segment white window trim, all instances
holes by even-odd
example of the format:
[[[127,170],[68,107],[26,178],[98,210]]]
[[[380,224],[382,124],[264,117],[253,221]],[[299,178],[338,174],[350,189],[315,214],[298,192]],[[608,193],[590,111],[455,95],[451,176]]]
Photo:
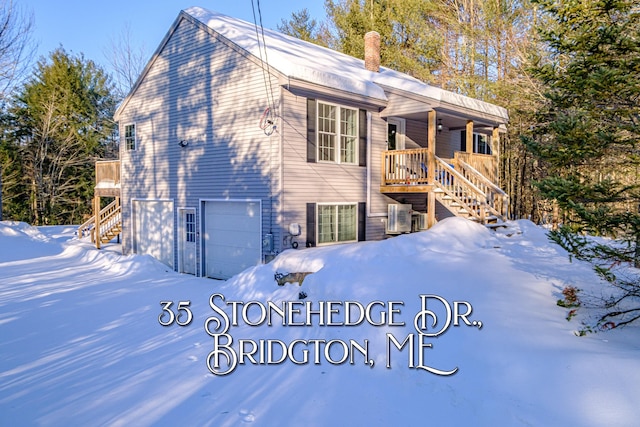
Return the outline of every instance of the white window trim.
[[[387,134],[388,132],[388,128],[389,124],[395,124],[398,130],[396,134],[396,150],[404,150],[406,146],[405,143],[406,125],[406,121],[404,118],[390,117],[387,120]],[[388,147],[389,141],[387,141],[387,150],[389,149]]]
[[[177,233],[178,239],[178,272],[181,272],[183,268],[182,261],[182,252],[184,249],[185,243],[182,238],[180,234],[180,227],[181,215],[183,211],[194,214],[194,231],[195,243],[196,247],[199,243],[198,241],[199,237],[198,226],[197,220],[198,221],[197,209],[194,207],[178,207],[177,209],[178,229]],[[196,262],[195,275],[198,275],[198,268],[197,249],[196,251]]]
[[[127,151],[136,151],[138,147],[137,141],[138,139],[137,137],[138,135],[136,123],[135,122],[133,123],[127,123],[123,125],[123,134],[122,132],[123,137],[122,139],[124,142],[124,150]],[[134,132],[134,143],[133,148],[129,148],[127,143],[127,139],[126,130],[128,126],[133,126]]]
[[[333,203],[329,202],[324,202],[322,203],[316,203],[316,216],[315,220],[316,226],[316,246],[325,246],[338,244],[351,243],[358,242],[358,231],[359,219],[358,202],[337,202]],[[355,206],[355,227],[356,231],[354,240],[349,240],[341,241],[337,240],[329,242],[320,243],[320,237],[319,216],[320,206]],[[338,221],[339,217],[338,213],[338,209],[335,209],[336,231],[336,240],[338,237]]]
[[[359,166],[359,146],[360,114],[358,108],[348,107],[343,105],[320,100],[316,100],[316,158],[318,163],[341,164]],[[320,116],[320,104],[322,104],[336,107],[336,135],[335,160],[321,160],[320,151]],[[342,135],[341,130],[341,111],[343,108],[355,111],[356,123],[356,129],[354,153],[354,162],[342,162],[340,158],[341,156],[341,139]]]
[[[488,150],[492,151],[491,141],[491,137],[488,135],[482,133],[478,133],[474,132],[472,142],[473,140],[473,153],[477,154],[490,155],[492,154],[483,153],[479,153],[479,137],[484,136],[486,139],[486,146],[490,149]]]

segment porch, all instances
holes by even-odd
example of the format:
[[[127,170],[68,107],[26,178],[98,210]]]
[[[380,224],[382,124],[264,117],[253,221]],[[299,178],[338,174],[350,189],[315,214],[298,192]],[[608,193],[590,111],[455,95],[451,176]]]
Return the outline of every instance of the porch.
[[[425,193],[428,197],[427,210],[429,227],[435,223],[435,200],[439,200],[452,214],[484,223],[508,218],[509,196],[493,182],[497,176],[497,161],[495,156],[456,151],[453,158],[444,159],[437,156],[427,148],[405,150],[390,150],[382,152],[381,161],[381,177],[380,192],[384,194],[417,193]]]
[[[121,234],[121,216],[120,193],[121,189],[120,180],[120,160],[112,161],[97,161],[95,174],[96,178],[96,185],[94,188],[93,215],[84,223],[78,227],[77,235],[79,239],[88,236],[90,237],[90,241],[99,249],[102,243],[107,243]],[[101,197],[113,198],[114,200],[102,209],[101,207]]]

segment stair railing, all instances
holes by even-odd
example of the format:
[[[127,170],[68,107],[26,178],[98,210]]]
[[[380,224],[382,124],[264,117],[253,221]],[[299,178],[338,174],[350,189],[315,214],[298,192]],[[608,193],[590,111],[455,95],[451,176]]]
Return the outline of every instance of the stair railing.
[[[493,182],[475,169],[474,167],[462,160],[458,158],[458,164],[461,174],[470,182],[471,182],[485,194],[486,201],[492,212],[503,220],[508,217],[509,201],[509,197],[506,192],[505,192]]]
[[[101,237],[105,234],[104,231],[114,227],[113,219],[114,215],[117,215],[119,220],[121,210],[119,198],[117,198],[99,212],[101,230]],[[80,239],[88,235],[91,235],[91,242],[95,244],[95,216],[91,216],[86,222],[79,226],[77,233],[78,239]]]
[[[436,166],[435,171],[435,178],[434,185],[441,190],[470,214],[474,218],[481,222],[485,221],[488,208],[485,195],[483,191],[466,178],[452,166],[436,156],[435,161]]]

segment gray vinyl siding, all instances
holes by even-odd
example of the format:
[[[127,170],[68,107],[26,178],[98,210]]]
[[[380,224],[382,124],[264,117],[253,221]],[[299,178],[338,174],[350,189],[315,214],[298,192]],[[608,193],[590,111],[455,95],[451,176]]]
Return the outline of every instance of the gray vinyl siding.
[[[426,148],[428,139],[427,137],[428,127],[427,123],[413,120],[406,120],[405,141],[405,149],[411,149]]]
[[[307,97],[299,96],[283,89],[283,115],[285,119],[280,130],[282,136],[284,165],[283,194],[283,208],[282,212],[283,224],[285,228],[292,223],[299,223],[302,228],[302,234],[296,239],[302,248],[306,243],[307,230],[306,217],[306,203],[351,203],[366,202],[366,167],[352,164],[322,163],[307,162],[307,142],[306,138],[307,120],[306,115]],[[336,102],[333,98],[330,102],[354,108],[364,108],[346,101]],[[377,155],[373,155],[371,162],[376,165],[380,163],[379,150]],[[374,185],[375,192],[379,192],[380,175]],[[369,239],[369,226],[367,222],[367,239]],[[317,101],[326,101],[319,96]],[[383,144],[385,139],[379,139]]]
[[[279,205],[279,137],[276,132],[269,138],[258,126],[258,122],[268,104],[262,68],[190,21],[182,19],[120,115],[120,125],[136,123],[137,151],[127,151],[121,146],[123,215],[123,253],[131,252],[131,200],[135,198],[152,199],[161,198],[174,200],[174,221],[178,230],[177,208],[192,207],[197,209],[198,242],[200,238],[200,199],[260,199],[262,203],[262,228],[265,233],[273,231],[275,245],[282,241],[282,232],[274,223]],[[277,77],[273,77],[273,95],[278,96]],[[188,141],[188,147],[179,147],[180,140]],[[200,244],[196,256],[200,270]],[[173,252],[178,256],[178,238]]]
[[[454,151],[460,151],[461,137],[461,130],[449,131],[448,129],[444,129],[440,134],[437,134],[436,147],[436,155],[441,158],[445,159],[454,158]]]

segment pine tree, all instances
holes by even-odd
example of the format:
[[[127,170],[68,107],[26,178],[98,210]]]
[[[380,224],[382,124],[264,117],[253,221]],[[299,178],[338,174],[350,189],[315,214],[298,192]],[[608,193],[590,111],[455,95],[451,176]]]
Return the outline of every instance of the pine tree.
[[[328,35],[328,31],[324,25],[318,23],[316,19],[311,18],[308,9],[305,8],[297,12],[292,12],[291,18],[287,21],[283,19],[281,20],[281,24],[277,25],[278,31],[296,38],[314,43],[325,47],[329,45]]]
[[[532,152],[546,167],[546,177],[537,184],[543,196],[556,202],[566,214],[565,225],[573,231],[616,237],[628,242],[627,247],[613,251],[601,247],[593,247],[592,257],[615,263],[633,260],[636,267],[640,266],[640,104],[640,9],[634,0],[595,0],[587,2],[579,0],[536,0],[554,23],[541,31],[551,53],[550,61],[539,65],[534,71],[546,87],[546,105],[540,112],[536,135],[526,141]],[[640,295],[640,284],[625,282],[622,299]],[[607,269],[598,267],[608,281],[620,285]],[[611,317],[612,310],[603,320]]]
[[[437,69],[439,64],[438,50],[441,42],[441,36],[433,24],[434,20],[432,16],[433,6],[432,1],[422,0],[406,0],[402,1],[386,0],[327,0],[325,6],[333,28],[334,38],[331,46],[354,57],[364,58],[364,34],[370,31],[377,31],[381,36],[381,64],[385,66],[411,75],[426,82],[432,82],[435,78],[433,71]]]
[[[112,94],[113,89],[107,74],[92,61],[85,60],[82,56],[72,56],[60,48],[50,54],[49,58],[40,59],[31,77],[23,86],[11,104],[5,131],[7,142],[15,152],[21,166],[21,180],[14,185],[14,192],[5,203],[5,210],[16,213],[25,212],[27,217],[13,218],[27,221],[35,225],[48,224],[69,224],[81,222],[84,214],[90,212],[94,181],[94,162],[103,152],[104,144],[111,136],[114,125],[111,119],[115,104]]]

